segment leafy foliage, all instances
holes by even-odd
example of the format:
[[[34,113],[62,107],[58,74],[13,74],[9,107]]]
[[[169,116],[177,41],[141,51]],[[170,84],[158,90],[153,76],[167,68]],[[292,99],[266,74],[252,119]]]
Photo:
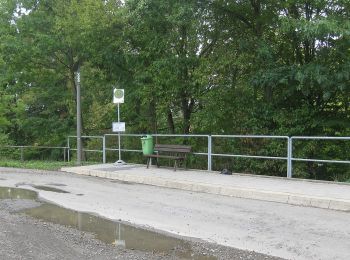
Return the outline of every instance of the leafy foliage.
[[[97,0],[0,0],[0,143],[35,144],[65,144],[66,136],[75,133],[75,94],[76,90],[74,74],[80,66],[82,79],[83,130],[85,135],[111,132],[111,123],[115,117],[115,108],[111,102],[113,87],[118,86],[126,90],[126,102],[122,108],[122,118],[126,121],[128,132],[240,134],[299,135],[349,135],[350,77],[350,4],[343,0],[298,0],[276,1],[246,0],[240,1],[218,0],[176,0],[172,1],[154,0],[101,1]],[[325,179],[339,178],[338,171],[344,172],[344,176],[350,175],[348,169],[305,163],[296,167],[297,176],[308,177],[321,176]],[[335,155],[336,159],[343,154],[348,154],[348,145],[344,143],[334,146],[327,144],[321,147],[315,143],[297,147],[304,157]],[[233,165],[239,170],[284,175],[285,167],[279,163],[236,160]],[[283,154],[286,148],[276,143],[250,145],[246,143],[242,152],[253,153]],[[219,168],[226,163],[218,161],[215,165]],[[85,145],[94,146],[89,140]]]

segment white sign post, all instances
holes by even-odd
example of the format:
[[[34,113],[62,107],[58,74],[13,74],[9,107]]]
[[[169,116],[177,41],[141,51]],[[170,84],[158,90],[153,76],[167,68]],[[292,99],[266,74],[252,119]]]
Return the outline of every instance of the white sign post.
[[[120,122],[120,103],[124,103],[124,89],[119,89],[115,88],[113,91],[113,103],[116,104],[117,104],[117,110],[118,122],[113,122],[112,124],[112,128],[113,132],[118,132],[118,146],[119,158],[114,164],[114,165],[119,166],[127,164],[121,159],[121,147],[120,136],[120,132],[125,132],[125,122]]]

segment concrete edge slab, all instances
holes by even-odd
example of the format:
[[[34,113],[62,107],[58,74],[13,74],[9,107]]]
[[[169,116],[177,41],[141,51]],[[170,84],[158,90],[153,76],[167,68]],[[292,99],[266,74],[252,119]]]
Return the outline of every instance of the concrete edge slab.
[[[156,186],[160,187],[177,189],[189,191],[235,197],[240,198],[251,199],[274,202],[282,203],[299,206],[312,207],[343,211],[350,211],[350,200],[342,200],[334,198],[327,198],[307,196],[306,195],[267,191],[218,185],[214,185],[206,183],[195,183],[188,181],[182,181],[152,176],[142,176],[130,175],[120,172],[109,172],[88,168],[66,167],[61,169],[63,171],[77,174],[123,181]]]

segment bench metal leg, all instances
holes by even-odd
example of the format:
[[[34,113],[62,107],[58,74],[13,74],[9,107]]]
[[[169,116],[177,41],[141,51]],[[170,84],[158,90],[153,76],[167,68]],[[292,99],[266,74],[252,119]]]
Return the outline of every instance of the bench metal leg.
[[[177,160],[175,160],[174,165],[174,171],[178,170],[177,169]]]
[[[182,165],[180,166],[184,169],[182,170],[187,170],[187,168],[186,159],[179,159],[178,162],[179,160],[178,166],[179,166]]]
[[[149,168],[149,164],[150,164],[151,157],[148,157],[147,162],[147,170]]]

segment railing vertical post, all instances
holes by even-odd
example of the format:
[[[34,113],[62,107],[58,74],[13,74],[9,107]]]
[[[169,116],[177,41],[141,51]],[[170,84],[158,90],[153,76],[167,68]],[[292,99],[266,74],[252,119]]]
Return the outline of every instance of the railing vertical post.
[[[25,161],[24,160],[24,148],[22,145],[20,148],[21,162]]]
[[[212,136],[210,135],[208,135],[208,171],[211,171],[212,169]]]
[[[67,149],[68,147],[67,153],[67,157],[69,163],[70,161],[70,143],[69,138],[68,136],[67,143]]]
[[[120,132],[118,132],[118,161],[121,161],[121,139]]]
[[[292,178],[292,137],[288,137],[288,141],[287,156],[287,178]]]
[[[66,148],[64,148],[63,151],[63,157],[65,163],[66,161]]]
[[[104,134],[103,139],[103,162],[105,165],[106,161],[106,137]]]

